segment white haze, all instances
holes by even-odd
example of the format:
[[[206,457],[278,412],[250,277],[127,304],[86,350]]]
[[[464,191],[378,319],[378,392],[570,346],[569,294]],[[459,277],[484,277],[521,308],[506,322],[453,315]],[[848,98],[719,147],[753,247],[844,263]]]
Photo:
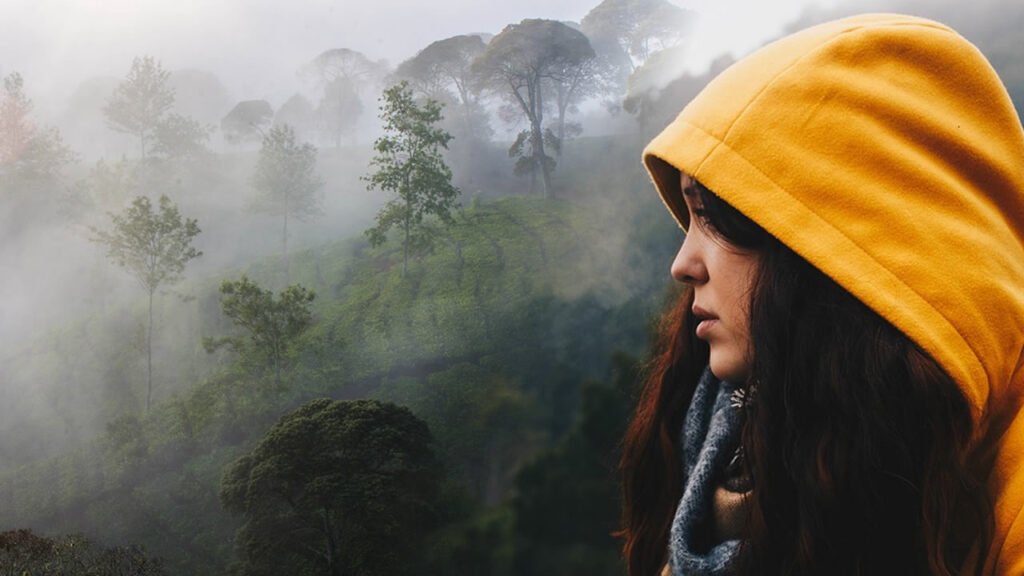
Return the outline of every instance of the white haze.
[[[459,34],[500,32],[506,25],[531,17],[579,22],[600,0],[441,1],[385,0],[362,2],[317,0],[0,0],[4,28],[0,35],[0,76],[20,72],[38,124],[57,125],[83,162],[65,173],[67,183],[84,176],[100,157],[114,163],[123,154],[133,158],[136,143],[104,126],[100,109],[108,93],[127,72],[134,56],[151,55],[171,72],[191,71],[212,74],[223,85],[224,95],[203,122],[216,123],[239,100],[266,99],[274,109],[303,87],[296,73],[302,65],[326,50],[346,47],[395,66],[434,41]],[[106,260],[97,246],[88,242],[83,222],[74,227],[53,222],[47,227],[0,231],[0,393],[0,433],[33,421],[71,420],[77,396],[64,395],[63,408],[47,400],[53,385],[68,390],[80,375],[36,375],[25,350],[35,335],[70,326],[100,305],[112,316],[115,309],[135,312],[125,323],[123,340],[137,340],[141,296],[137,284]],[[726,52],[738,57],[779,34],[785,24],[797,18],[810,0],[676,0],[676,4],[698,14],[679,69],[701,73],[712,59]],[[267,222],[244,213],[243,200],[226,195],[228,184],[211,177],[209,187],[181,191],[175,198],[187,217],[195,204],[207,208],[198,242],[205,255],[187,269],[186,276],[196,280],[276,252],[276,236],[259,230]],[[341,149],[327,155],[326,218],[306,227],[296,227],[290,246],[293,250],[361,233],[381,199],[364,194],[360,180],[366,159]],[[250,173],[252,161],[227,154],[218,160],[217,175]],[[52,352],[65,359],[60,366],[75,366],[74,358],[87,353],[85,341],[82,350],[31,350],[41,366],[55,364],[45,357]],[[71,440],[83,431],[102,429],[103,415],[81,416],[62,433]],[[372,130],[376,115],[372,95],[366,97],[360,121],[364,130]],[[173,319],[158,314],[157,323],[168,329]],[[164,372],[157,347],[157,382]],[[622,243],[609,238],[609,251],[620,250]],[[371,133],[363,132],[358,141],[365,148]],[[224,153],[223,144],[213,141],[211,148]],[[233,235],[219,231],[233,226]]]
[[[193,68],[216,73],[236,100],[265,99],[276,108],[297,89],[296,68],[329,48],[348,47],[395,66],[435,40],[464,33],[497,33],[506,25],[527,18],[546,18],[579,22],[600,0],[519,0],[514,2],[462,0],[423,2],[419,0],[377,0],[370,2],[311,0],[4,0],[2,13],[6,26],[0,37],[0,73],[21,72],[39,110],[47,115],[60,113],[64,98],[83,81],[93,77],[123,77],[135,55],[151,55],[161,60],[167,69]],[[687,47],[686,67],[696,71],[722,52],[745,53],[778,33],[786,22],[795,19],[810,0],[675,0],[676,5],[695,11],[700,17]]]

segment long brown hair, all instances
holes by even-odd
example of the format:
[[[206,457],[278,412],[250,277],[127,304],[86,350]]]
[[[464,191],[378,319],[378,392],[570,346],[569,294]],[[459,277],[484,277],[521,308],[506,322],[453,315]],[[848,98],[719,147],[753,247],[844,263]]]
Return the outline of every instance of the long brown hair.
[[[822,273],[697,182],[688,193],[698,193],[708,225],[727,242],[759,252],[762,260],[751,301],[751,339],[754,351],[750,382],[756,382],[741,439],[754,488],[748,501],[751,521],[737,567],[738,574],[958,574],[974,551],[986,551],[993,532],[992,508],[969,447],[973,426],[967,401],[954,381],[931,358],[904,335]],[[624,493],[623,550],[630,576],[654,576],[666,561],[668,532],[683,487],[677,442],[682,419],[708,355],[707,345],[693,337],[692,291],[685,287],[664,317],[625,442],[621,465]],[[966,571],[981,573],[981,553],[974,556],[976,564]]]

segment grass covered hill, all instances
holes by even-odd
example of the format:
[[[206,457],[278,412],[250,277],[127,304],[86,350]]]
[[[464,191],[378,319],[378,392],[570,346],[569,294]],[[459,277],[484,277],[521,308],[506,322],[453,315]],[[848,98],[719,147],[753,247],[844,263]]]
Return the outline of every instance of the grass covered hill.
[[[289,365],[279,386],[263,371],[227,352],[205,355],[200,344],[203,337],[230,334],[235,329],[219,310],[218,284],[243,275],[275,291],[286,285],[282,261],[272,258],[193,283],[191,299],[163,298],[160,313],[169,327],[155,346],[162,352],[157,371],[168,376],[162,399],[149,415],[130,410],[130,403],[110,409],[101,436],[81,440],[76,450],[7,470],[0,478],[0,528],[29,528],[48,534],[82,532],[103,542],[144,545],[150,553],[165,558],[173,574],[217,574],[229,563],[235,521],[221,509],[217,496],[222,469],[263,434],[278,417],[311,398],[380,398],[408,406],[431,427],[436,450],[454,487],[485,508],[508,501],[518,468],[557,443],[577,420],[582,383],[607,378],[614,350],[640,354],[646,345],[649,320],[660,302],[674,231],[651,193],[638,198],[607,193],[564,200],[521,197],[468,201],[452,228],[436,236],[433,248],[412,262],[403,276],[398,242],[371,249],[361,236],[329,243],[291,255],[287,281],[315,290],[314,323],[289,352]],[[94,330],[138,313],[136,302],[106,308],[106,317],[89,318],[50,336],[53,346],[90,336],[103,354],[75,361],[79,379],[95,378],[102,386],[114,374],[128,388],[143,381],[138,346],[128,339],[106,341]],[[72,359],[41,357],[37,360],[58,375]],[[646,186],[636,170],[631,183]]]

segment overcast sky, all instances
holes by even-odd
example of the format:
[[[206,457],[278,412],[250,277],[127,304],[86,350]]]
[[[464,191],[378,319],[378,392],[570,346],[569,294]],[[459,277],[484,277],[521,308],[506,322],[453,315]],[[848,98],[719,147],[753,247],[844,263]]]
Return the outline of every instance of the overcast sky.
[[[5,29],[0,35],[0,73],[21,72],[40,112],[52,111],[83,80],[95,76],[123,77],[135,55],[155,55],[167,69],[194,68],[217,73],[235,99],[267,99],[276,107],[294,91],[296,68],[325,50],[340,47],[356,49],[375,59],[387,59],[393,67],[433,41],[459,34],[478,32],[497,33],[506,25],[529,17],[578,21],[601,0],[374,0],[367,2],[335,0],[0,0]],[[810,0],[675,0],[676,5],[696,11],[701,19],[690,41],[691,66],[700,67],[701,63],[725,51],[745,52],[778,33],[783,24],[795,18]]]

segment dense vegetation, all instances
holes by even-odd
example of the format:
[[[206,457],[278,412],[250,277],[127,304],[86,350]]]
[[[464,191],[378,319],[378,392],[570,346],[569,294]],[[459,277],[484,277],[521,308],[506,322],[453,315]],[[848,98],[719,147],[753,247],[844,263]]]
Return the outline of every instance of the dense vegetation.
[[[690,22],[688,13],[658,0],[604,0],[579,25],[527,19],[487,41],[477,34],[437,41],[393,70],[349,48],[328,49],[300,69],[317,87],[313,95],[297,94],[275,111],[267,102],[247,99],[221,111],[220,132],[178,112],[168,73],[155,58],[138,57],[104,107],[111,129],[128,135],[122,160],[87,162],[65,146],[57,129],[31,123],[32,105],[20,74],[7,76],[0,118],[0,215],[8,240],[47,263],[67,307],[17,338],[0,365],[0,530],[0,569],[76,562],[96,573],[243,574],[294,574],[610,575],[623,573],[614,536],[618,513],[617,450],[652,327],[667,294],[667,267],[680,238],[637,162],[642,143],[731,59],[723,56],[706,74],[665,77],[677,41]],[[182,238],[158,281],[136,274],[143,291],[118,269],[112,230],[131,229],[132,207],[153,217],[157,198],[167,225],[152,217],[148,230],[176,229]],[[391,86],[393,110],[421,110],[417,123],[396,111],[374,148],[353,129],[372,100],[364,91]],[[1020,103],[1023,73],[993,40],[993,58]],[[579,107],[590,102],[613,135],[590,135]],[[525,97],[510,78],[552,91]],[[517,71],[506,66],[518,54],[534,65]],[[495,129],[502,118],[516,127],[499,138]],[[414,179],[406,169],[417,164],[431,168]]]
[[[361,238],[343,240],[292,254],[290,279],[316,292],[311,307],[315,321],[291,348],[281,383],[247,352],[218,351],[212,358],[202,353],[201,336],[243,335],[220,310],[219,275],[196,283],[191,302],[167,299],[161,304],[194,323],[195,340],[170,342],[161,365],[200,375],[195,385],[161,401],[149,414],[123,412],[110,420],[103,435],[72,452],[8,471],[0,480],[5,522],[47,533],[82,532],[108,542],[142,543],[177,573],[220,573],[231,557],[236,520],[222,510],[217,497],[223,468],[255,443],[279,417],[311,398],[376,398],[405,405],[428,424],[447,479],[433,538],[430,561],[442,566],[469,562],[465,573],[475,573],[474,563],[538,562],[533,546],[502,558],[517,529],[509,521],[514,506],[534,507],[533,515],[548,509],[528,498],[561,498],[543,492],[558,488],[559,479],[544,477],[598,471],[597,502],[580,506],[589,512],[604,510],[601,524],[577,527],[603,552],[582,554],[616,564],[611,536],[617,512],[611,455],[628,405],[628,392],[611,386],[612,373],[628,380],[631,369],[610,360],[614,349],[640,355],[646,341],[647,325],[660,299],[664,263],[671,253],[673,232],[653,197],[620,193],[646,184],[635,166],[620,189],[586,199],[547,200],[531,196],[469,201],[433,252],[413,261],[403,278],[401,244],[372,248]],[[62,349],[112,320],[98,315],[45,337],[36,345]],[[517,469],[539,457],[556,460],[547,450],[574,454],[577,463],[551,467],[532,465],[532,474],[517,481]],[[280,261],[273,257],[244,269],[249,279],[270,283],[278,276]],[[634,228],[619,245],[609,244],[605,231],[644,217],[661,225]],[[581,422],[596,418],[599,438],[585,438]],[[585,408],[612,394],[618,409],[595,406],[592,415]],[[106,356],[75,368],[84,373],[100,371]],[[619,146],[610,140],[580,144],[609,149]]]

